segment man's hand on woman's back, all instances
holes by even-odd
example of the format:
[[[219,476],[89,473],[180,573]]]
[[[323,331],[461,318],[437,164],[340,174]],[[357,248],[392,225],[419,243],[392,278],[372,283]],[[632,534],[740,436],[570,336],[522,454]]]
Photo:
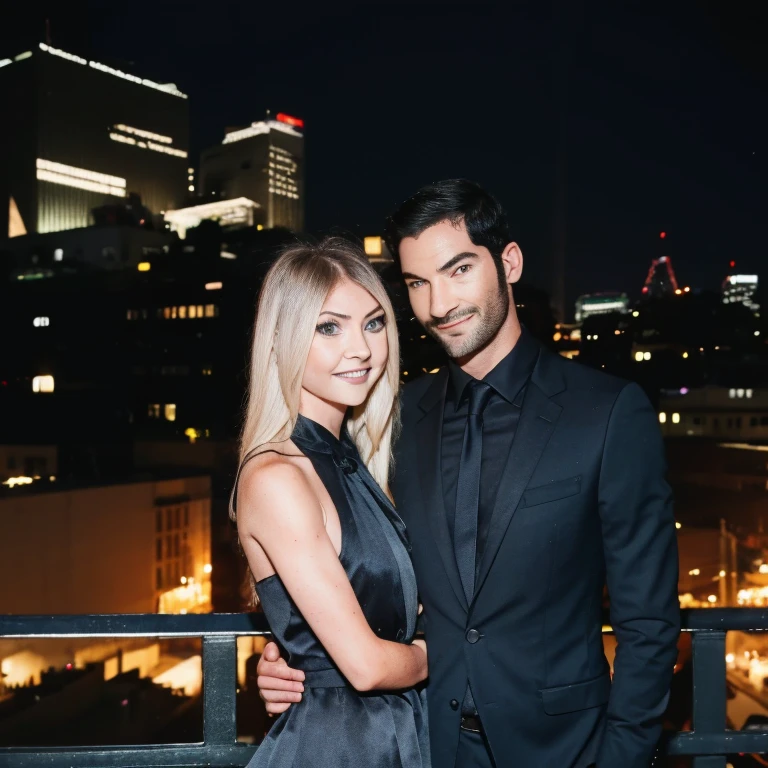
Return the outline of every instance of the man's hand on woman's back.
[[[257,682],[260,696],[265,703],[267,713],[272,716],[283,713],[294,703],[301,701],[304,688],[303,683],[305,676],[303,671],[290,668],[280,654],[278,647],[274,642],[270,642],[266,646],[257,666]]]

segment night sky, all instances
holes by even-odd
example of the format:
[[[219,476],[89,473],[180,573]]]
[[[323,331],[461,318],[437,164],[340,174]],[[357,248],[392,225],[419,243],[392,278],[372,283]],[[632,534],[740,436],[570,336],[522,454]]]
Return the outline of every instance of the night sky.
[[[526,4],[440,3],[320,3],[216,1],[203,4],[187,2],[55,3],[52,11],[24,4],[26,15],[10,23],[6,14],[0,33],[0,59],[45,38],[44,18],[50,17],[52,45],[108,63],[132,63],[134,72],[162,82],[173,81],[190,96],[193,164],[203,148],[222,140],[225,126],[247,125],[270,109],[296,115],[306,120],[307,228],[317,232],[335,227],[362,235],[380,232],[383,218],[399,202],[429,180],[460,176],[474,179],[496,194],[510,213],[512,232],[527,258],[526,279],[546,289],[550,288],[556,171],[566,169],[567,299],[586,291],[623,290],[637,297],[652,257],[670,254],[680,284],[717,290],[732,258],[742,272],[759,272],[766,263],[768,96],[768,14],[755,3],[654,2],[602,4],[544,0]],[[557,152],[560,129],[565,130],[564,153]],[[663,251],[657,234],[668,231]]]

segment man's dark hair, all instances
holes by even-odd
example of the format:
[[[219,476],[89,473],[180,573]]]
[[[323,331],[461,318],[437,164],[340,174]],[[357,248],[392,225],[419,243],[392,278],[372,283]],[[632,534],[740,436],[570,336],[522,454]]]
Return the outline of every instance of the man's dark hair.
[[[433,183],[422,188],[400,205],[386,222],[385,239],[395,261],[399,263],[399,245],[405,237],[417,237],[428,228],[442,221],[448,220],[455,225],[464,223],[469,237],[473,244],[488,248],[499,269],[504,248],[510,241],[506,214],[497,200],[474,182],[464,179],[450,179]]]

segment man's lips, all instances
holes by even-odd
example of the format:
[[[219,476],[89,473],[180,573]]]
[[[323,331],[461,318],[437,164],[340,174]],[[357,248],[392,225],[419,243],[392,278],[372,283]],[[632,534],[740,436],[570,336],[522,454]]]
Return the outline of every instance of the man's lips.
[[[438,330],[446,330],[454,328],[467,321],[471,319],[475,315],[473,313],[453,322],[436,326]]]

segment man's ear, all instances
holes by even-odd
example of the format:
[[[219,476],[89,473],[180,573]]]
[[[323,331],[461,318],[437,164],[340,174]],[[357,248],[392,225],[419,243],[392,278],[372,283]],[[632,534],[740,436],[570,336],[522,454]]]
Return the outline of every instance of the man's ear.
[[[502,252],[501,257],[506,277],[506,282],[512,284],[517,283],[521,278],[523,270],[523,253],[516,242],[511,242],[507,244]]]

